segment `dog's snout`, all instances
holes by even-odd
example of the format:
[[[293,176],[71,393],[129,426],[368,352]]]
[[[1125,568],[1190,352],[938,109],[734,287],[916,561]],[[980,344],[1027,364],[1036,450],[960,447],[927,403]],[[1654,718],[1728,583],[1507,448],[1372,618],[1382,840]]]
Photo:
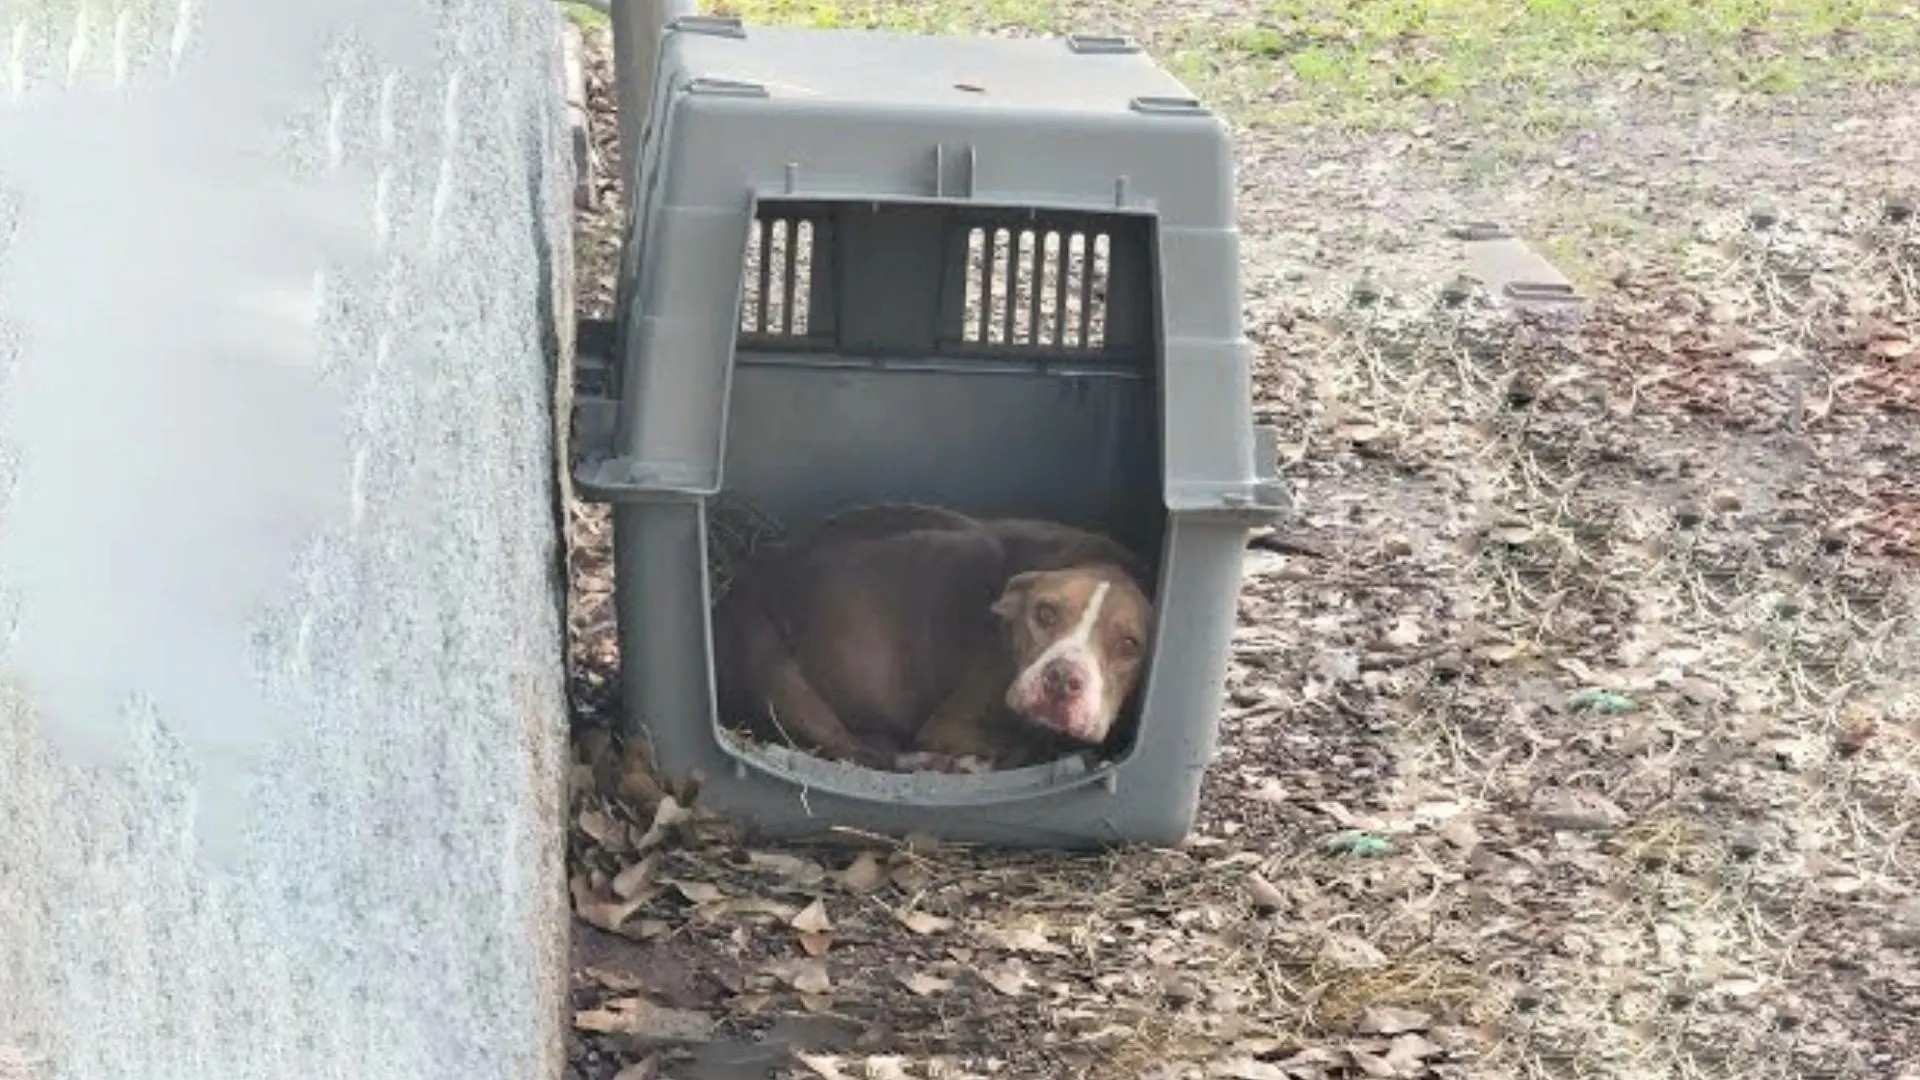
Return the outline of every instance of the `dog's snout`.
[[[1056,699],[1070,699],[1076,697],[1085,689],[1085,677],[1078,665],[1062,660],[1054,660],[1046,669],[1043,676],[1047,693]]]

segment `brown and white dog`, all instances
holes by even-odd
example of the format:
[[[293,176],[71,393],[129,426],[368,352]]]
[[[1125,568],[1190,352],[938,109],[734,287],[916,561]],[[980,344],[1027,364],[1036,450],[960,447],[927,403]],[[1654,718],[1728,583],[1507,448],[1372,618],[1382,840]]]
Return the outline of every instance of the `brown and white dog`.
[[[769,545],[756,552],[714,614],[716,682],[723,717],[750,720],[768,738],[784,737],[825,756],[880,768],[978,769],[1014,767],[1105,742],[1142,675],[1154,623],[1147,568],[1137,556],[1109,538],[1054,523],[1021,519],[978,520],[942,508],[888,503],[849,511],[828,520],[798,542]]]

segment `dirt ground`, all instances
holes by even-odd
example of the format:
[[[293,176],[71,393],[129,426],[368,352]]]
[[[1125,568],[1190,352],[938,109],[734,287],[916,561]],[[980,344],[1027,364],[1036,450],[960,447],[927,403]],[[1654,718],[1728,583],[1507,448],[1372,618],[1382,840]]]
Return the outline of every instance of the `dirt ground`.
[[[1263,117],[1253,99],[1274,91],[1216,54],[1204,90],[1237,120],[1248,333],[1257,345],[1257,412],[1280,429],[1298,520],[1251,545],[1221,739],[1194,840],[1181,850],[1075,857],[894,844],[748,849],[722,823],[666,797],[639,753],[607,734],[619,707],[605,515],[575,507],[577,1024],[572,1070],[581,1080],[730,1077],[1327,1080],[1338,1077],[1920,1079],[1920,222],[1920,106],[1897,87],[1756,96],[1666,75],[1657,61],[1567,91],[1581,107],[1557,124],[1523,130],[1496,110],[1439,109],[1400,129],[1345,132]],[[1579,326],[1530,326],[1441,290],[1461,267],[1449,224],[1503,220],[1576,272],[1592,301]],[[606,209],[580,223],[583,313],[609,311],[618,174],[604,37],[595,36],[591,83]],[[1238,6],[1079,4],[1056,16],[1075,29],[1132,32],[1157,52],[1186,52],[1194,26]]]

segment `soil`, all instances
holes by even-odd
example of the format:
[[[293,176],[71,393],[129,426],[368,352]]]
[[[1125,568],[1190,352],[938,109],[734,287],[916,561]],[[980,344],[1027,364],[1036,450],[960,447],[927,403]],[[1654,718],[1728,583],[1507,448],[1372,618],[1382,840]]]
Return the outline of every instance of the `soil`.
[[[1900,93],[1773,99],[1773,108],[1667,87],[1596,88],[1581,124],[1542,143],[1438,117],[1426,130],[1368,137],[1248,124],[1238,129],[1247,331],[1256,345],[1259,418],[1279,427],[1297,519],[1251,544],[1220,742],[1194,839],[1180,850],[1077,856],[979,851],[925,842],[752,848],[610,734],[620,710],[605,513],[574,506],[576,1024],[572,1077],[1154,1078],[1519,1077],[1920,1078],[1920,432],[1920,226],[1897,183],[1920,175],[1920,110]],[[1473,296],[1436,302],[1461,266],[1450,224],[1495,218],[1568,254],[1591,301],[1576,325],[1535,325]],[[603,208],[579,223],[582,314],[606,318],[612,299],[619,177],[605,39],[595,39],[590,78]],[[1154,46],[1194,12],[1130,16],[1117,24]]]

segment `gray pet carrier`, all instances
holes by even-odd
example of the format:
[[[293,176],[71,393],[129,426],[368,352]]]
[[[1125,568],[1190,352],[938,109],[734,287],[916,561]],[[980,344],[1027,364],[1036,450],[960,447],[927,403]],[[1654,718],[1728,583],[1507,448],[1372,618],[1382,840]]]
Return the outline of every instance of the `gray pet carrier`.
[[[668,25],[638,70],[652,70],[645,123],[626,178],[633,192],[617,317],[601,358],[582,355],[575,478],[585,497],[613,502],[626,703],[666,772],[702,771],[707,800],[777,837],[839,826],[1019,845],[1074,846],[1179,841],[1190,828],[1214,742],[1248,529],[1285,511],[1270,434],[1251,423],[1249,349],[1242,333],[1230,142],[1224,126],[1130,41],[1099,36],[1027,41],[749,28],[732,19],[683,17]],[[791,533],[845,508],[880,501],[931,502],[981,516],[1038,516],[1103,531],[1135,547],[1157,565],[1157,640],[1127,745],[1110,761],[1069,760],[985,776],[884,773],[736,740],[715,714],[709,610],[745,521],[741,507]]]

